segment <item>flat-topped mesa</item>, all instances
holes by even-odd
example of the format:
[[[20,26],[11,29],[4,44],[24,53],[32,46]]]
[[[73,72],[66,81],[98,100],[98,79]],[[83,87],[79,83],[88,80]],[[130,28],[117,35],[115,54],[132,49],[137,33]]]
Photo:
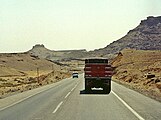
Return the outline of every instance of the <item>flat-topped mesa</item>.
[[[148,16],[146,20],[142,20],[140,24],[141,25],[145,25],[149,26],[158,25],[156,24],[161,23],[161,16],[156,17],[150,16],[149,17]]]

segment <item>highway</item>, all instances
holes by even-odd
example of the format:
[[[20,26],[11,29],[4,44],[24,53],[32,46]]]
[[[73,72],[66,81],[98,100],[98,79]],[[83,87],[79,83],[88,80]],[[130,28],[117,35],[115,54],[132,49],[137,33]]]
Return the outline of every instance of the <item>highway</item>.
[[[54,83],[54,87],[50,87],[42,92],[35,93],[26,98],[11,104],[12,105],[3,106],[3,108],[0,108],[0,120],[161,120],[161,103],[154,100],[134,91],[116,83],[112,81],[112,92],[109,94],[101,94],[99,91],[101,90],[94,90],[94,92],[90,94],[89,93],[85,93],[84,88],[84,79],[82,74],[78,79],[76,78],[65,79],[58,83]],[[9,96],[6,100],[10,98]]]

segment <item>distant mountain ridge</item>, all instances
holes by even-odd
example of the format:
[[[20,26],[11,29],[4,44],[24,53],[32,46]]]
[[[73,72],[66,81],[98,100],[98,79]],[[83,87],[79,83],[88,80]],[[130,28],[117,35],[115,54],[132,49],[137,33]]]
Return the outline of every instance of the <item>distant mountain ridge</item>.
[[[32,55],[39,56],[37,57],[48,59],[54,61],[58,61],[71,59],[80,58],[84,57],[87,53],[88,52],[84,49],[76,50],[58,50],[60,51],[51,50],[47,49],[43,44],[38,44],[34,46],[33,47],[31,50],[27,51]]]
[[[118,40],[115,41],[108,45],[104,48],[99,49],[92,51],[87,52],[85,49],[79,50],[64,50],[56,51],[47,49],[44,45],[40,45],[40,44],[34,46],[29,52],[34,55],[39,56],[39,57],[49,59],[54,61],[55,59],[56,61],[63,60],[68,60],[68,59],[94,57],[104,57],[111,58],[115,55],[114,54],[118,53],[124,49],[129,48],[127,49],[146,50],[161,50],[161,16],[156,17],[150,16],[146,19],[141,21],[141,22],[137,27],[132,30],[131,30],[123,37]]]
[[[142,20],[140,24],[135,28],[134,29],[129,31],[125,36],[118,40],[108,45],[104,48],[92,51],[91,53],[97,55],[103,54],[101,55],[106,56],[110,55],[108,54],[113,54],[117,53],[122,50],[126,48],[141,50],[161,50],[161,16],[157,17],[149,16],[146,20]]]

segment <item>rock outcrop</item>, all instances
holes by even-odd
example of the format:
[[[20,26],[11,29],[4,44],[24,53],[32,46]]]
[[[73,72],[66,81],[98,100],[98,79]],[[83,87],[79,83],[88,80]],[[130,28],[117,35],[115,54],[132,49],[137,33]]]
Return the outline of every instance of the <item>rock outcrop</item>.
[[[149,18],[148,16],[146,20],[142,20],[140,24],[134,29],[129,31],[125,36],[118,40],[108,45],[104,48],[96,50],[92,52],[90,52],[97,55],[101,54],[103,55],[119,53],[119,51],[124,50],[122,49],[129,48],[139,50],[161,50],[161,16],[157,17],[150,16]]]
[[[81,58],[87,55],[87,51],[85,49],[75,50],[58,50],[60,51],[51,50],[47,49],[43,44],[39,45],[41,44],[38,44],[34,46],[33,47],[32,49],[28,51],[31,55],[38,56],[40,58],[49,59],[47,60],[56,61],[60,61],[65,60],[76,59]]]

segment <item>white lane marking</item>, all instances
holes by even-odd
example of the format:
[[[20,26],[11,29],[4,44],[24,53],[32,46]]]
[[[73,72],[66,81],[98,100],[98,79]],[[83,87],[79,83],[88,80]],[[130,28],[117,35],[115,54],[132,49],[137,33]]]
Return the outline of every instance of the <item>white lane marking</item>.
[[[9,105],[2,108],[0,108],[0,111],[2,111],[8,108],[20,103],[36,95],[49,90],[50,89],[52,89],[54,87],[49,87],[51,88],[47,89],[41,91],[29,96],[22,99],[16,102],[14,102],[14,103]],[[76,86],[80,83],[78,83],[74,86]],[[72,91],[76,88],[74,88],[70,91]],[[58,86],[60,86],[59,84]]]
[[[136,117],[140,120],[146,120],[142,117],[133,109],[123,100],[113,91],[110,91],[124,104]]]
[[[71,90],[71,93],[77,86],[76,84]]]
[[[63,101],[61,101],[57,106],[55,110],[52,112],[53,114],[57,112],[57,111],[63,103]]]
[[[78,86],[76,85],[73,87],[76,88]]]
[[[78,83],[78,81],[76,84],[77,87]]]
[[[22,102],[34,96],[36,96],[36,95],[49,90],[53,88],[54,87],[50,87],[47,89],[45,89],[36,93],[21,99],[21,100],[18,101],[11,104],[0,109],[0,111],[2,111],[13,106]],[[59,84],[58,86],[60,86]]]
[[[71,93],[74,89],[73,87],[71,90]]]
[[[31,120],[42,120],[42,118],[34,118]]]
[[[74,87],[75,89],[78,85],[78,82]]]
[[[77,87],[78,83],[71,89],[71,91],[64,97],[66,98],[70,95],[73,90]]]
[[[63,103],[63,101],[61,101],[57,106],[55,110],[52,112],[53,114],[57,112],[57,111],[61,106]],[[71,89],[71,91],[64,97],[66,98],[70,95],[73,90],[77,87],[78,83]]]
[[[72,93],[70,92],[64,97],[66,98]]]

